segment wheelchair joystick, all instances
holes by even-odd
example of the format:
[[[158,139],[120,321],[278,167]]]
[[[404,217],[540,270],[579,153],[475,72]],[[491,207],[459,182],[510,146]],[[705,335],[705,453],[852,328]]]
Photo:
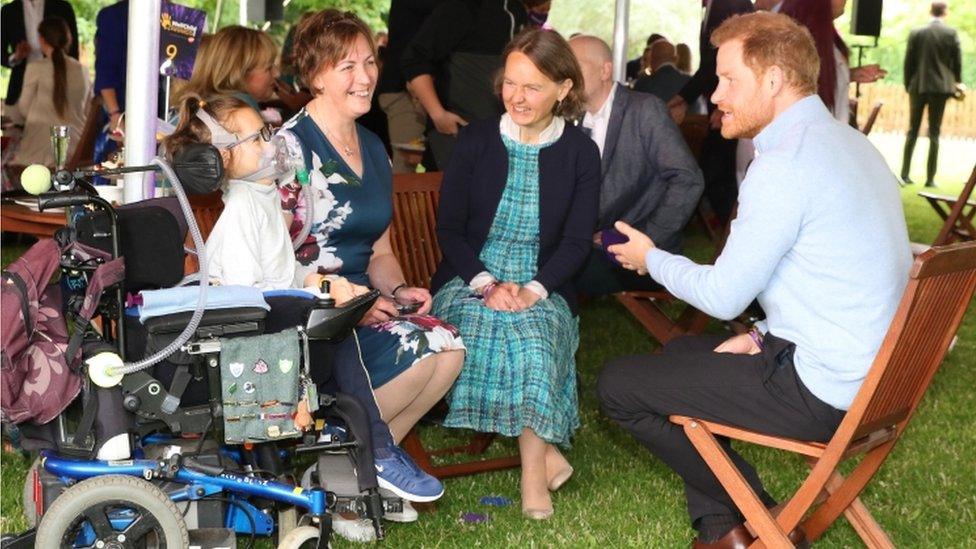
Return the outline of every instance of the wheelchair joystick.
[[[321,295],[318,299],[319,306],[326,308],[333,308],[336,304],[335,299],[330,295],[331,284],[328,279],[322,279],[320,286],[320,293]]]

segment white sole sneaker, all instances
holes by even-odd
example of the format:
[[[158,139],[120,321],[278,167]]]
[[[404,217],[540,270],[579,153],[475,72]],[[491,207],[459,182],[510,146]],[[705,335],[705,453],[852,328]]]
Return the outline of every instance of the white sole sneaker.
[[[364,519],[349,520],[337,515],[333,515],[332,526],[334,532],[346,540],[354,542],[367,543],[376,541],[376,534],[371,521]]]
[[[418,513],[407,500],[402,500],[402,505],[403,509],[400,513],[384,512],[384,519],[394,522],[401,523],[411,523],[417,521],[419,517]]]

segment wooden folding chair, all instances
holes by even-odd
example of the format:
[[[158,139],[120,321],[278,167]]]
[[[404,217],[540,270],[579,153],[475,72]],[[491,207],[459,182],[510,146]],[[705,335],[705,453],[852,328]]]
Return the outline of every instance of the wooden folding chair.
[[[429,288],[431,278],[442,256],[435,233],[436,217],[442,173],[437,171],[421,174],[394,174],[394,212],[391,227],[391,241],[393,250],[403,269],[407,283],[413,286]],[[474,435],[469,443],[465,445],[431,451],[424,447],[415,426],[403,440],[403,447],[422,469],[439,478],[459,476],[516,467],[520,465],[519,455],[439,466],[432,464],[431,456],[454,454],[482,455],[495,439],[495,434],[481,433]]]
[[[944,221],[943,225],[932,246],[940,246],[959,241],[969,241],[976,240],[976,227],[974,227],[974,217],[976,217],[976,202],[971,198],[976,184],[976,166],[975,164],[970,177],[957,198],[923,191],[917,194],[925,199]],[[912,243],[913,254],[917,255],[929,248],[925,244]]]
[[[750,529],[759,537],[753,547],[791,547],[786,534],[801,524],[809,541],[817,540],[842,512],[868,547],[893,547],[892,543],[858,496],[883,463],[904,431],[948,349],[976,288],[976,241],[944,247],[934,247],[917,258],[911,271],[909,283],[879,351],[855,399],[833,437],[827,444],[788,439],[685,416],[671,416],[671,422],[682,426],[689,439],[718,478],[748,522]],[[763,504],[717,441],[717,435],[801,454],[812,470],[797,491],[774,515]],[[838,466],[850,457],[864,456],[845,479],[838,471]]]

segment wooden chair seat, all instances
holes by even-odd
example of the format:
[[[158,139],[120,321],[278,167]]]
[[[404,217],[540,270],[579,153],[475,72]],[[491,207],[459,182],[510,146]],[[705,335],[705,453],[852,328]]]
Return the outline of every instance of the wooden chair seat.
[[[412,286],[429,288],[431,279],[442,256],[436,236],[436,218],[442,174],[438,171],[421,174],[395,174],[393,185],[394,212],[391,227],[391,241],[394,254],[398,259],[407,282]],[[459,476],[516,467],[520,465],[519,455],[482,459],[447,465],[434,465],[432,457],[459,454],[482,456],[497,437],[492,433],[478,433],[466,444],[431,451],[425,448],[420,438],[418,430],[415,426],[402,441],[402,446],[422,469],[439,478]]]
[[[785,534],[800,525],[810,541],[817,540],[842,512],[868,547],[895,547],[859,497],[902,435],[949,348],[976,289],[976,241],[941,247],[934,247],[917,258],[910,274],[909,283],[874,361],[853,402],[831,440],[825,444],[779,437],[710,421],[675,415],[669,419],[679,425],[745,517],[750,528],[758,538],[753,547],[792,547]],[[812,470],[786,504],[771,511],[767,509],[726,453],[716,437],[736,439],[801,455]],[[844,460],[863,455],[846,478],[837,471]]]

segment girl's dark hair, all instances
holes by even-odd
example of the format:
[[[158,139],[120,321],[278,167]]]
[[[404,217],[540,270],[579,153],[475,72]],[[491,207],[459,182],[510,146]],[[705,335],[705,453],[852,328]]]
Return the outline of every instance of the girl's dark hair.
[[[583,77],[577,60],[565,39],[557,32],[544,29],[532,29],[523,32],[514,37],[504,50],[502,58],[504,62],[511,53],[518,51],[527,56],[537,68],[541,72],[553,82],[560,83],[568,79],[572,82],[572,86],[566,97],[555,105],[553,111],[554,115],[571,119],[577,117],[581,112],[585,103]],[[495,83],[496,92],[500,92],[504,72],[500,71]]]
[[[62,18],[52,17],[41,21],[38,27],[38,33],[53,49],[51,56],[54,80],[53,101],[58,116],[64,118],[68,102],[67,95],[67,80],[65,54],[72,41],[72,37],[69,26]]]
[[[237,97],[228,95],[219,95],[204,99],[192,94],[184,97],[180,104],[179,122],[174,132],[165,138],[162,143],[168,160],[172,161],[175,156],[186,146],[193,143],[210,143],[212,138],[211,132],[204,122],[197,117],[196,113],[202,109],[226,129],[232,132],[238,129],[228,122],[231,114],[235,111],[241,109],[252,109],[247,103]]]

